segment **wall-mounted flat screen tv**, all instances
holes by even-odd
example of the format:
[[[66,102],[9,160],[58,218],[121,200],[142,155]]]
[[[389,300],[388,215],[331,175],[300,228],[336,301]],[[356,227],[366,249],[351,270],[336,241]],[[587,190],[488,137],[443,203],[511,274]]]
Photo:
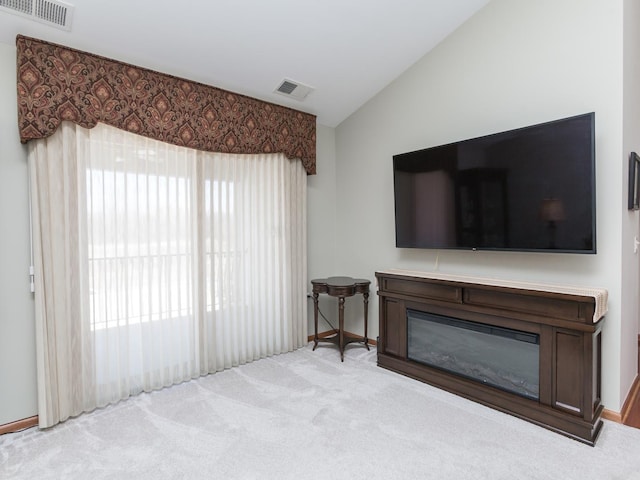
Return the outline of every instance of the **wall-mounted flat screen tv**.
[[[396,246],[402,248],[498,250],[582,253],[596,253],[595,186],[595,113],[589,113],[568,118],[393,156]]]

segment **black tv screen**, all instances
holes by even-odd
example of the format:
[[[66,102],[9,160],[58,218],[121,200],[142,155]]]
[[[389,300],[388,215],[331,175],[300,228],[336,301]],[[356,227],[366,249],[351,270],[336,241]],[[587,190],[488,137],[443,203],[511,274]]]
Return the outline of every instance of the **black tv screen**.
[[[590,113],[564,119],[393,156],[396,236],[396,247],[411,248],[535,251],[581,253],[596,253],[595,206],[595,114]]]

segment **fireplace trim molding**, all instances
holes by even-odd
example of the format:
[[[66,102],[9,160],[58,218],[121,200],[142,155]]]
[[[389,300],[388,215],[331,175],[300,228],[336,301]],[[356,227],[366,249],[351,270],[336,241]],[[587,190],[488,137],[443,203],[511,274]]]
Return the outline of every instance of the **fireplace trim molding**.
[[[607,293],[606,289],[536,284],[442,274],[389,270],[377,272],[379,309],[378,365],[385,368],[436,386],[593,446],[602,428],[601,379],[601,330],[607,306]],[[483,384],[409,359],[407,355],[407,317],[405,311],[409,309],[540,334],[540,357],[539,362],[540,394],[538,401]]]

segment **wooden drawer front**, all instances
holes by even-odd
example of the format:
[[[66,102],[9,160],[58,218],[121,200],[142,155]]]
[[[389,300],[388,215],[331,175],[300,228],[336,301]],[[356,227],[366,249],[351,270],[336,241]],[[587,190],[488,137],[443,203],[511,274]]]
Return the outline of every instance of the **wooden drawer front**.
[[[384,304],[384,313],[385,317],[384,332],[384,353],[404,358],[406,354],[406,313],[402,303],[392,299],[385,299]]]
[[[460,303],[462,298],[461,288],[452,286],[435,284],[423,282],[389,278],[384,278],[383,284],[381,290],[399,294],[452,302]]]
[[[555,358],[554,367],[554,407],[571,412],[576,415],[582,416],[584,412],[583,392],[584,388],[584,374],[583,369],[584,361],[583,336],[569,331],[562,331],[556,330],[554,345],[555,349],[554,354]]]
[[[582,304],[578,302],[540,296],[523,295],[505,292],[501,292],[470,288],[465,288],[464,295],[464,304],[481,306],[516,312],[538,315],[548,318],[553,318],[579,322],[582,323],[592,323],[592,317],[585,318],[586,310],[590,309],[581,308]]]

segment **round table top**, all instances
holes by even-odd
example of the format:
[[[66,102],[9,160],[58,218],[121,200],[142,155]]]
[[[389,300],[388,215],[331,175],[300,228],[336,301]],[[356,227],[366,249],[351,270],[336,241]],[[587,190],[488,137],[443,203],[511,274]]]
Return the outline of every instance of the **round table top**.
[[[311,283],[324,284],[337,287],[345,287],[352,286],[358,284],[368,284],[371,282],[366,279],[355,279],[351,277],[343,276],[335,276],[331,277],[311,280]]]

